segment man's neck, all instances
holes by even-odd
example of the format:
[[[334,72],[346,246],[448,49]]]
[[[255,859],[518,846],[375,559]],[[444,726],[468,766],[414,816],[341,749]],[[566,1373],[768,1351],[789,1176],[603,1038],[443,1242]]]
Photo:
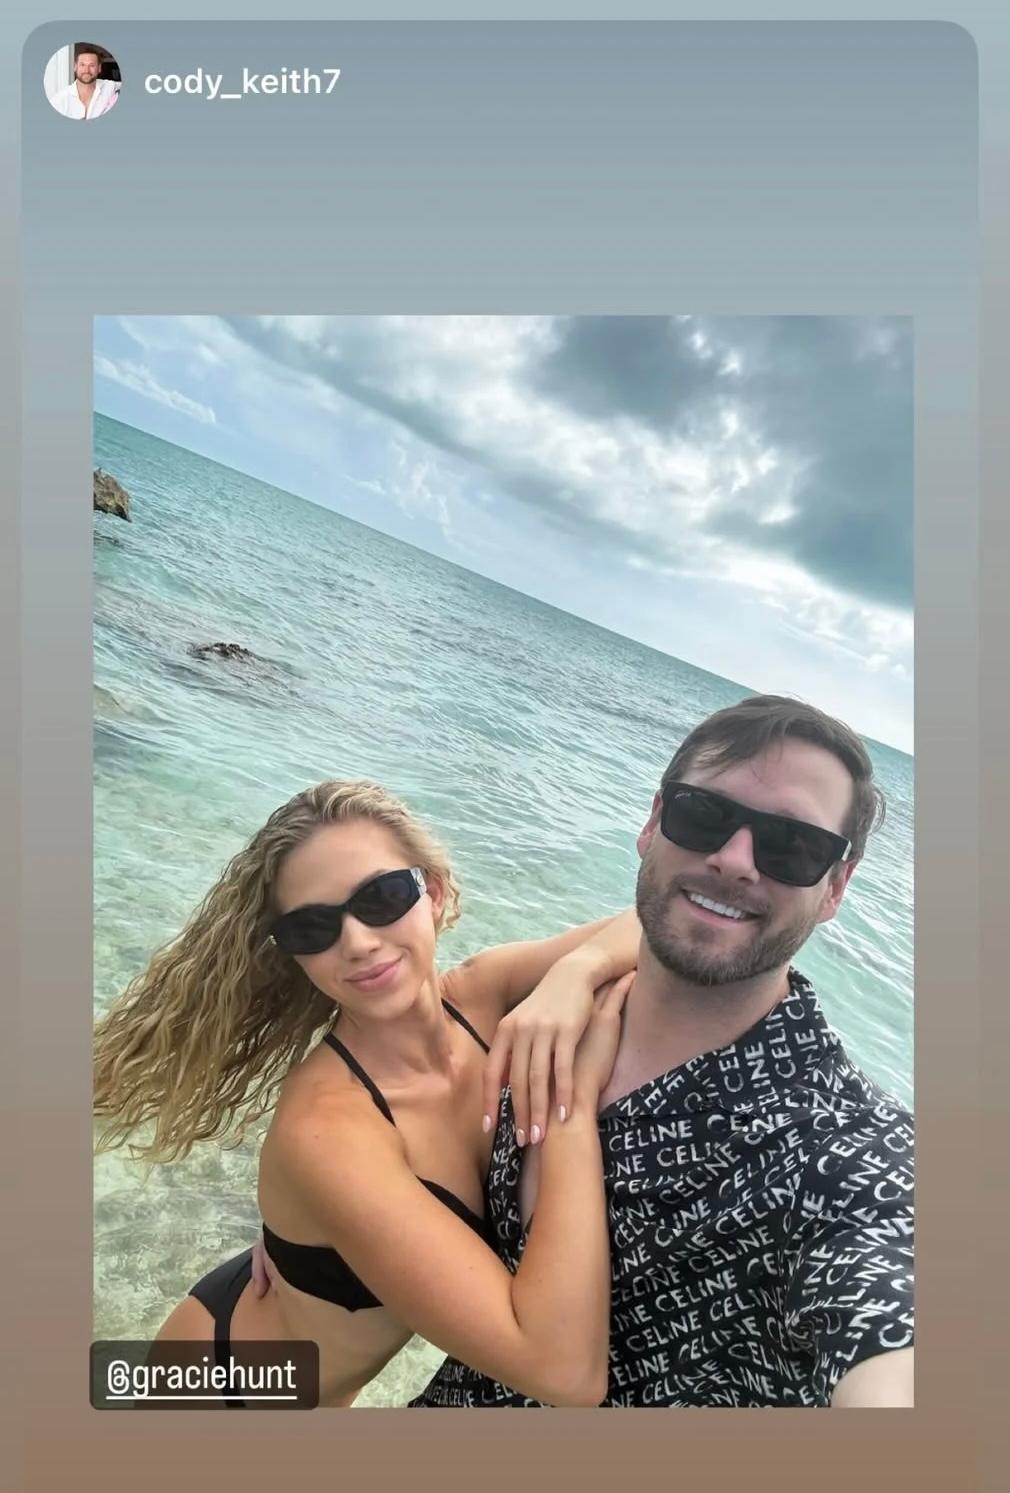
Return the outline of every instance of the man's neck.
[[[601,1108],[653,1079],[703,1053],[713,1051],[733,1043],[771,1011],[789,991],[787,966],[733,985],[703,986],[689,983],[660,965],[642,938],[636,979],[625,1006],[619,1051],[612,1077],[600,1099]]]
[[[90,99],[95,89],[97,79],[87,84],[77,79],[77,90],[80,98],[86,102]]]

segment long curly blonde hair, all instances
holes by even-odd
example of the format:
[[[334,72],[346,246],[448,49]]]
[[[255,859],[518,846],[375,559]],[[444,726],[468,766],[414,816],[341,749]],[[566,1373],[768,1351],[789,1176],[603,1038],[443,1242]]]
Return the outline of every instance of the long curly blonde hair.
[[[443,848],[399,800],[373,782],[328,780],[301,792],[277,810],[230,863],[177,938],[156,953],[145,971],[134,979],[95,1027],[93,1113],[107,1122],[96,1145],[100,1152],[120,1146],[146,1121],[155,1120],[154,1136],[144,1145],[130,1147],[135,1156],[156,1162],[182,1159],[197,1142],[228,1137],[237,1145],[251,1124],[271,1108],[282,1079],[337,1014],[333,1001],[316,989],[299,966],[276,949],[268,933],[277,911],[272,893],[283,858],[325,824],[362,818],[382,824],[395,834],[409,862],[441,882],[445,895],[435,933],[453,925],[460,913],[460,892]]]

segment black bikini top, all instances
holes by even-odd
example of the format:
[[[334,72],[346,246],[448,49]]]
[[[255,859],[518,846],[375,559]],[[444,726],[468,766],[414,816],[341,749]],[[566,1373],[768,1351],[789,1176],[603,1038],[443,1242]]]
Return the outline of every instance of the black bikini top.
[[[282,1239],[263,1224],[264,1248],[285,1281],[306,1294],[335,1303],[350,1311],[382,1306],[333,1247],[297,1244]],[[490,1244],[488,1224],[457,1196],[436,1182],[421,1177],[421,1182],[431,1193]],[[395,1125],[392,1113],[382,1093],[351,1053],[331,1032],[322,1039],[337,1052],[369,1092],[378,1109],[390,1123]],[[486,1054],[488,1046],[458,1009],[443,1001],[444,1008],[478,1043]]]

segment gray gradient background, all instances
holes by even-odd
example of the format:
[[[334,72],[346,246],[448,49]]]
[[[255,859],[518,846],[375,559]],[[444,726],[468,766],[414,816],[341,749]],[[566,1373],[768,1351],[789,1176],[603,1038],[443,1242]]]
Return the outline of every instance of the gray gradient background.
[[[451,1437],[452,1476],[498,1486],[537,1458],[537,1482],[625,1476],[705,1476],[709,1485],[887,1487],[900,1472],[923,1488],[998,1486],[974,1461],[980,1426],[1003,1415],[1007,1200],[1000,1043],[1008,925],[1001,851],[1007,828],[1006,530],[995,460],[1006,457],[1007,286],[996,278],[1010,260],[1007,73],[1010,21],[995,8],[966,17],[982,47],[984,209],[988,214],[982,347],[993,374],[986,388],[986,534],[979,571],[977,433],[976,51],[968,33],[950,25],[553,28],[329,26],[225,27],[74,21],[28,35],[23,64],[23,479],[19,551],[5,545],[4,600],[20,606],[20,654],[13,610],[3,630],[12,712],[7,867],[21,863],[20,907],[21,959],[11,1084],[2,1090],[7,1134],[19,1133],[20,1197],[7,1236],[25,1349],[7,1369],[23,1399],[30,1488],[175,1486],[198,1468],[201,1487],[225,1464],[246,1487],[443,1481]],[[404,311],[905,312],[916,324],[917,1095],[920,1138],[919,1364],[915,1411],[839,1416],[684,1414],[415,1417],[399,1414],[247,1420],[102,1416],[88,1407],[85,1372],[90,1334],[91,520],[85,497],[91,460],[91,317],[98,312]],[[339,65],[346,70],[332,97],[215,103],[147,98],[142,72],[242,65]],[[124,71],[123,99],[109,117],[78,133],[48,107],[40,83],[46,57],[77,34],[112,48]],[[994,1142],[984,1189],[978,1159],[979,1127]],[[984,990],[991,993],[983,1074],[980,1038]],[[980,752],[980,601],[985,620]]]

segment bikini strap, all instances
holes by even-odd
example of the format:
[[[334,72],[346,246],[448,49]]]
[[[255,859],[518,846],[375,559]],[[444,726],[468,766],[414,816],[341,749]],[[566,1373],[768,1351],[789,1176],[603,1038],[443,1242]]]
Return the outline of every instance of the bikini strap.
[[[327,1032],[322,1039],[339,1054],[351,1070],[368,1091],[377,1107],[387,1120],[395,1126],[395,1121],[387,1102],[377,1086],[355,1057],[332,1032]],[[485,1052],[489,1052],[488,1045],[471,1024],[459,1010],[443,999],[442,1004],[447,1013],[469,1033]]]
[[[376,1106],[388,1121],[395,1126],[393,1115],[383,1095],[374,1082],[356,1059],[338,1038],[331,1032],[327,1032],[323,1039],[329,1045],[341,1056],[347,1065],[369,1092]]]
[[[454,1019],[477,1041],[485,1053],[489,1053],[489,1048],[485,1041],[461,1012],[447,1001],[443,999],[442,1004],[444,1008],[449,1014]]]

